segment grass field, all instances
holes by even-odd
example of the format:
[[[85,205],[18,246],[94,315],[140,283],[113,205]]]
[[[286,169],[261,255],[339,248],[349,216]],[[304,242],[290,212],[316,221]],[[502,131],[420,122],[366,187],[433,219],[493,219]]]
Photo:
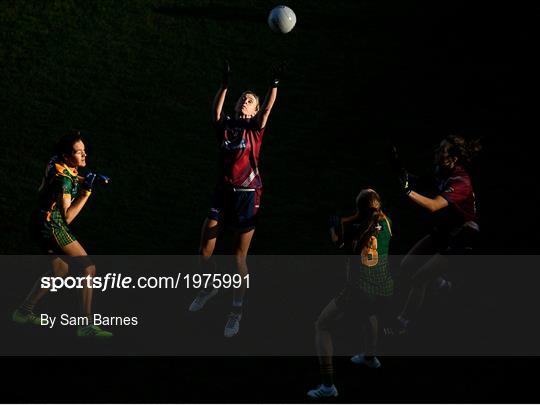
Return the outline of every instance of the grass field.
[[[96,254],[184,254],[197,252],[199,228],[209,206],[216,173],[216,149],[209,118],[210,104],[219,84],[221,60],[228,57],[234,70],[228,108],[241,91],[249,88],[265,95],[269,64],[285,58],[291,64],[269,124],[262,152],[262,170],[265,187],[262,218],[253,245],[253,253],[326,253],[324,225],[328,213],[349,211],[358,188],[372,184],[381,192],[399,230],[393,248],[402,253],[428,226],[426,216],[399,200],[382,150],[390,138],[397,139],[413,170],[428,172],[433,146],[453,129],[476,135],[496,136],[507,119],[515,119],[516,100],[500,78],[509,65],[495,61],[485,70],[492,51],[488,44],[479,54],[473,51],[484,38],[482,33],[474,38],[475,16],[469,12],[458,27],[452,24],[464,6],[425,5],[418,2],[394,3],[339,1],[324,5],[307,1],[289,2],[298,15],[297,28],[286,36],[270,32],[264,20],[273,3],[268,1],[161,1],[139,0],[126,2],[108,1],[80,3],[69,1],[29,2],[5,2],[0,7],[0,71],[3,81],[0,118],[2,124],[1,187],[0,208],[4,221],[0,253],[38,253],[25,235],[28,217],[35,204],[36,190],[52,145],[64,129],[79,128],[88,136],[89,166],[112,177],[110,188],[97,190],[73,228],[89,252]]]

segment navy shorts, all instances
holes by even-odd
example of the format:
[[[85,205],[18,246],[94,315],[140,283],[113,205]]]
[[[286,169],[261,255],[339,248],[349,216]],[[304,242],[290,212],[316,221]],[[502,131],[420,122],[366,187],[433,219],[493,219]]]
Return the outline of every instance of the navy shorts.
[[[245,188],[221,187],[215,190],[213,197],[212,206],[208,215],[208,219],[213,219],[230,228],[242,230],[249,230],[255,228],[259,211],[260,201],[262,189]]]

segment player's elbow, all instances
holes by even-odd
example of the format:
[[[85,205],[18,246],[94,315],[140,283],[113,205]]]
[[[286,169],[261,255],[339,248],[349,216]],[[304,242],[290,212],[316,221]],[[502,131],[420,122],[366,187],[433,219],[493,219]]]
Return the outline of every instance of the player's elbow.
[[[433,213],[438,211],[448,206],[448,202],[444,199],[434,199],[436,200],[432,200],[428,205],[428,209]]]

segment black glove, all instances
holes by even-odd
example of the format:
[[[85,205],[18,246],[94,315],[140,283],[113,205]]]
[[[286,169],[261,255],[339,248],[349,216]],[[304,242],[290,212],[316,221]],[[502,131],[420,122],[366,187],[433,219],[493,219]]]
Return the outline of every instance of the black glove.
[[[84,180],[81,185],[81,189],[82,189],[90,193],[91,192],[95,181],[97,176],[95,173],[89,173],[85,176]]]
[[[340,217],[336,215],[333,215],[329,217],[329,219],[328,224],[329,228],[338,229],[341,227],[341,219]]]
[[[275,64],[271,67],[270,74],[271,78],[270,83],[270,87],[273,88],[277,88],[279,84],[285,73],[286,67],[287,67],[287,63],[286,61],[282,61],[282,62]]]
[[[328,224],[331,234],[333,230],[333,232],[337,238],[335,241],[332,236],[333,241],[337,247],[341,248],[343,245],[343,226],[341,221],[341,217],[340,217],[336,215],[332,215],[329,219]]]
[[[395,145],[391,143],[388,147],[388,157],[390,164],[391,167],[394,172],[398,173],[403,169],[403,165],[400,158]]]
[[[81,185],[82,189],[88,192],[91,192],[94,185],[98,183],[101,184],[106,184],[110,183],[110,178],[107,176],[91,172],[86,175],[84,180]]]
[[[106,185],[104,184],[109,184],[111,181],[111,179],[107,176],[100,174],[96,174],[96,181],[97,181],[101,184]]]
[[[223,88],[227,88],[229,86],[231,70],[228,60],[224,60],[222,71],[222,86]]]
[[[398,177],[399,182],[402,190],[404,191],[406,195],[409,195],[412,190],[410,188],[410,181],[412,176],[409,173],[403,166],[402,162],[399,156],[396,146],[391,143],[388,148],[388,156],[391,168]]]
[[[407,195],[409,195],[412,191],[410,187],[409,178],[409,174],[407,170],[403,168],[402,168],[399,173],[399,180],[401,187],[402,191]]]

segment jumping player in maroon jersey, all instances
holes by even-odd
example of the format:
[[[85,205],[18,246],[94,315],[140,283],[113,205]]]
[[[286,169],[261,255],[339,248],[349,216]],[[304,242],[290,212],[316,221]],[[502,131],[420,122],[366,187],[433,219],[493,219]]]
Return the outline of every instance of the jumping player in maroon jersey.
[[[479,141],[468,141],[461,136],[451,135],[442,141],[435,153],[436,175],[438,183],[438,194],[433,198],[427,197],[411,189],[409,183],[409,177],[406,170],[401,169],[400,180],[403,189],[410,200],[434,214],[435,223],[432,232],[417,242],[402,261],[401,268],[410,277],[411,287],[408,298],[402,311],[398,318],[400,333],[405,332],[410,321],[422,307],[427,287],[431,283],[435,283],[437,288],[449,289],[452,284],[441,276],[441,255],[462,254],[470,254],[478,238],[479,232],[475,202],[475,197],[471,179],[465,168],[480,149]]]
[[[211,209],[202,226],[200,249],[202,267],[214,271],[211,259],[215,247],[218,234],[225,227],[233,229],[235,233],[234,244],[234,253],[237,271],[241,275],[243,282],[241,287],[234,290],[232,307],[224,331],[225,337],[232,337],[238,333],[242,312],[242,307],[246,289],[245,277],[248,273],[246,258],[254,232],[262,193],[262,182],[258,167],[260,148],[269,116],[277,96],[277,89],[284,67],[283,63],[273,69],[269,90],[261,106],[258,97],[252,90],[242,93],[234,108],[234,116],[225,115],[222,111],[229,84],[230,70],[229,64],[225,61],[222,85],[218,91],[213,103],[212,114],[220,155],[220,176],[215,190]],[[217,289],[207,288],[201,290],[188,309],[193,312],[201,310],[206,302],[217,293]]]

